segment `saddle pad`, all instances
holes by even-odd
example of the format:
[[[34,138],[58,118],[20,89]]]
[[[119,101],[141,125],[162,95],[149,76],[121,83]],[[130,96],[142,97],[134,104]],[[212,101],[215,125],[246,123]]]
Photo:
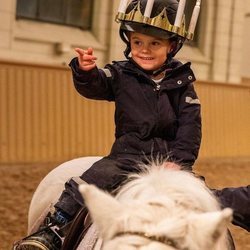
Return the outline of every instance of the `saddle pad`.
[[[86,234],[79,245],[78,244],[77,250],[85,250],[100,249],[101,244],[98,239],[98,233],[96,228],[94,224],[92,224],[88,230]],[[98,245],[96,245],[97,243],[98,240]]]
[[[32,234],[38,231],[40,226],[43,222],[45,218],[48,214],[53,208],[53,204],[50,204],[42,213],[37,219],[35,222],[28,231],[28,235]]]

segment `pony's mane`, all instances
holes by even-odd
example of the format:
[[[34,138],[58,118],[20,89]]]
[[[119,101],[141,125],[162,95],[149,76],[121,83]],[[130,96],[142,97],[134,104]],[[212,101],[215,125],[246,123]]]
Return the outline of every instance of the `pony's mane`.
[[[150,166],[146,164],[140,164],[140,172],[129,175],[127,180],[118,191],[117,198],[122,201],[126,201],[130,199],[145,200],[152,199],[155,195],[165,197],[167,192],[169,198],[179,203],[183,202],[183,205],[188,208],[191,204],[192,209],[196,209],[199,211],[215,211],[219,210],[219,205],[216,199],[212,193],[205,184],[202,179],[194,176],[194,174],[189,171],[183,170],[170,170],[166,171],[166,169],[163,165],[159,165],[158,166],[159,162],[152,162]]]

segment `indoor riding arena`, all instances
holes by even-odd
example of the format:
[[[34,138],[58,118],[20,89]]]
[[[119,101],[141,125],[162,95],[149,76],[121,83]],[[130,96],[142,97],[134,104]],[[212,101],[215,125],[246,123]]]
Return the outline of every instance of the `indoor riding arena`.
[[[0,174],[1,178],[0,187],[1,200],[0,209],[1,218],[0,229],[0,250],[7,250],[11,249],[11,245],[15,240],[19,239],[25,235],[27,226],[27,213],[30,200],[34,190],[43,177],[52,169],[57,165],[55,164],[24,164],[2,165],[0,167]],[[249,184],[250,176],[250,160],[236,162],[230,160],[226,162],[208,162],[204,164],[197,164],[196,170],[206,176],[207,182],[209,186],[219,188],[226,186],[236,186]],[[246,250],[250,249],[250,234],[246,231],[238,227],[232,225],[230,229],[236,244],[236,250]]]

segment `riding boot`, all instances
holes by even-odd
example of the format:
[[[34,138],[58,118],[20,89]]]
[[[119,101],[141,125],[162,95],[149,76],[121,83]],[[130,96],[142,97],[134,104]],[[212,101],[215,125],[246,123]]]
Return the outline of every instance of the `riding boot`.
[[[57,211],[53,214],[49,213],[46,217],[41,225],[38,230],[38,231],[30,235],[19,241],[14,244],[13,250],[60,250],[63,244],[63,241],[67,231],[70,219],[67,214],[61,211]]]

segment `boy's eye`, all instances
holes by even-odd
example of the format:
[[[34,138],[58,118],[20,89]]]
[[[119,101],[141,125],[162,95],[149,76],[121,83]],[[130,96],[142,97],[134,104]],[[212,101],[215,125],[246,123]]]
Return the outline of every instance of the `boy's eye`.
[[[153,44],[152,45],[156,46],[160,45],[160,42],[156,41],[155,41],[151,43]]]
[[[141,45],[142,44],[141,41],[138,40],[134,40],[134,44],[137,45]]]

